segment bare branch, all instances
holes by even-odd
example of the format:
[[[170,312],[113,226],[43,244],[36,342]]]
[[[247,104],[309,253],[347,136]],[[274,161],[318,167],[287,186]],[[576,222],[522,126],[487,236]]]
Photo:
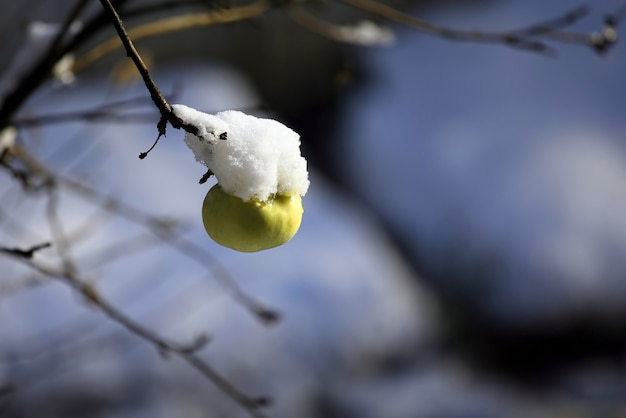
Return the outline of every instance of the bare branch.
[[[167,340],[156,333],[135,321],[118,309],[98,292],[95,286],[66,272],[60,272],[29,260],[21,259],[26,264],[36,271],[46,276],[57,279],[74,289],[109,318],[120,325],[133,334],[152,344],[162,353],[172,353],[184,360],[212,382],[227,395],[248,411],[250,415],[256,418],[262,418],[267,417],[258,410],[267,405],[269,401],[267,397],[250,397],[240,391],[202,359],[195,354],[208,342],[208,337],[202,334],[190,345],[183,345]]]
[[[46,212],[51,231],[62,262],[61,271],[35,262],[31,257],[27,257],[29,251],[6,250],[5,254],[21,261],[43,276],[56,279],[68,285],[81,294],[84,298],[110,318],[137,336],[151,343],[163,354],[174,354],[180,357],[211,381],[221,390],[249,412],[251,416],[261,418],[265,416],[258,409],[267,404],[267,397],[253,398],[246,395],[240,391],[196,354],[200,350],[208,343],[209,339],[206,334],[201,334],[189,344],[179,344],[165,339],[127,316],[100,294],[94,284],[78,278],[76,268],[69,255],[69,244],[58,214],[58,181],[50,182],[48,201]],[[32,248],[33,252],[39,248],[47,247],[49,245],[40,245]]]
[[[82,198],[94,203],[99,207],[144,227],[164,243],[173,248],[183,255],[193,260],[205,268],[236,301],[249,310],[258,318],[264,322],[270,324],[277,322],[280,318],[280,314],[255,300],[241,289],[235,280],[229,273],[209,251],[189,240],[184,238],[180,232],[173,228],[174,224],[171,220],[160,218],[140,210],[112,197],[103,195],[102,193],[75,180],[61,177],[52,174],[36,160],[23,148],[17,146],[17,153],[29,169],[45,179],[44,184],[54,183],[59,186],[63,186]]]

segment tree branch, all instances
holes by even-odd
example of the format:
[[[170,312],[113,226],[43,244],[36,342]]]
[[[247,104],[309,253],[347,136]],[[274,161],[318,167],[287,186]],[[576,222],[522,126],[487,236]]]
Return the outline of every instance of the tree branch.
[[[267,418],[259,409],[268,405],[271,401],[266,397],[250,397],[239,390],[195,353],[208,342],[208,337],[201,335],[190,344],[184,345],[169,341],[135,321],[118,309],[99,293],[93,285],[79,278],[67,271],[60,272],[29,260],[19,258],[30,267],[39,273],[58,280],[66,284],[82,295],[89,302],[103,313],[110,319],[117,323],[133,334],[152,344],[163,354],[171,353],[178,356],[212,382],[227,395],[245,409],[252,416],[256,418]]]
[[[155,346],[161,354],[173,354],[178,356],[213,383],[223,392],[241,406],[252,416],[256,418],[266,418],[259,409],[269,404],[268,397],[250,397],[239,390],[224,377],[198,356],[197,352],[207,344],[210,339],[205,334],[201,334],[188,344],[180,344],[164,338],[155,332],[137,322],[122,312],[99,293],[95,285],[79,277],[78,269],[71,258],[69,242],[60,218],[58,214],[59,206],[58,195],[61,182],[46,171],[44,175],[50,178],[48,190],[48,201],[46,207],[46,216],[51,232],[54,244],[58,251],[61,263],[60,267],[49,267],[32,259],[29,255],[39,249],[49,247],[48,243],[35,246],[27,250],[6,249],[5,254],[28,266],[38,273],[66,284],[82,295],[89,302],[96,307],[109,318],[120,325],[128,331]]]
[[[572,25],[588,14],[587,8],[583,6],[569,11],[562,16],[537,24],[530,25],[520,29],[501,32],[489,32],[478,30],[461,30],[440,26],[408,14],[375,0],[339,0],[353,7],[410,27],[428,34],[452,40],[503,44],[510,47],[542,53],[554,54],[555,50],[543,42],[534,38],[541,37],[559,41],[586,45],[594,47],[598,51],[605,51],[618,40],[615,30],[618,18],[605,23],[605,28],[602,33],[582,34],[570,32],[562,32],[558,29]]]

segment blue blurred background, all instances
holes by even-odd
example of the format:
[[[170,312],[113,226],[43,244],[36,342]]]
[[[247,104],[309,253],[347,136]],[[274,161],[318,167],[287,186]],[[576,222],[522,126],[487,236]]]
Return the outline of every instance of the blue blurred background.
[[[99,291],[132,317],[166,337],[185,342],[206,331],[213,339],[199,354],[245,392],[273,397],[268,414],[275,417],[408,418],[437,417],[620,417],[626,415],[626,256],[625,60],[623,43],[602,56],[586,46],[549,43],[558,53],[553,57],[497,45],[447,41],[394,25],[394,45],[370,48],[340,44],[306,30],[278,10],[253,21],[171,33],[136,42],[161,89],[175,101],[210,112],[234,108],[277,118],[301,133],[303,150],[310,163],[311,188],[304,200],[305,214],[301,232],[286,246],[256,254],[239,254],[211,242],[201,226],[200,205],[209,186],[196,183],[204,172],[182,141],[182,133],[172,129],[144,161],[136,157],[154,141],[157,116],[145,90],[119,50],[80,70],[70,86],[53,81],[40,88],[20,112],[20,118],[94,108],[110,102],[145,96],[128,108],[128,114],[148,115],[139,122],[69,123],[22,127],[17,141],[56,174],[80,181],[147,214],[174,219],[181,224],[181,237],[198,245],[221,264],[248,294],[282,313],[281,323],[266,327],[223,290],[207,268],[154,235],[146,225],[105,210],[100,201],[63,187],[58,211],[72,244],[70,253],[83,277],[97,284]],[[15,386],[15,392],[0,397],[0,416],[100,417],[247,416],[245,412],[175,357],[163,359],[154,348],[106,319],[60,283],[48,280],[23,289],[19,284],[34,277],[29,269],[9,258],[1,258],[0,271],[0,383]],[[439,24],[461,29],[508,30],[559,16],[580,4],[564,0],[423,2],[401,7]],[[0,174],[0,245],[23,246],[51,240],[44,193],[26,193],[6,171]],[[66,13],[55,1],[32,5],[6,2],[1,92],[9,91],[21,69],[46,45],[25,35],[29,20],[57,21]],[[616,0],[590,2],[591,14],[571,28],[582,33],[600,30],[604,16],[621,6]],[[318,12],[345,24],[367,16],[336,5],[319,5]],[[55,265],[60,259],[53,248],[36,253],[37,260]]]

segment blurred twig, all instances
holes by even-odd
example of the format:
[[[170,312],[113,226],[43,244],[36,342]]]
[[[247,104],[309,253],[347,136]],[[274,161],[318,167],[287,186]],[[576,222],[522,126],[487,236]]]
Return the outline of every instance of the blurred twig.
[[[173,354],[179,357],[195,368],[225,393],[248,411],[252,417],[262,418],[266,417],[258,409],[267,405],[269,401],[267,397],[250,397],[241,392],[210,366],[196,354],[208,341],[207,337],[203,334],[189,344],[184,345],[169,341],[135,321],[114,306],[98,292],[95,286],[86,281],[75,276],[72,272],[65,269],[59,271],[32,260],[21,258],[17,258],[37,272],[49,277],[59,280],[71,287],[84,297],[88,302],[97,308],[108,317],[142,339],[151,343],[163,354]]]
[[[135,41],[144,38],[197,27],[236,22],[252,18],[260,15],[269,9],[270,5],[267,0],[258,0],[251,4],[239,7],[201,12],[197,12],[152,20],[127,30],[127,36]],[[76,59],[73,67],[74,71],[79,71],[112,51],[116,50],[122,46],[119,37],[113,37],[98,45]]]
[[[77,33],[66,43],[62,44],[63,39],[67,34],[69,27],[79,16],[85,6],[86,0],[78,0],[66,18],[59,33],[53,42],[54,48],[50,48],[46,54],[39,58],[3,100],[0,109],[0,128],[9,125],[14,114],[39,86],[50,77],[54,65],[64,56],[92,37],[107,22],[105,13],[103,12],[86,22],[82,30]],[[117,7],[128,0],[112,0]]]
[[[48,192],[46,210],[46,216],[52,236],[52,241],[57,250],[61,263],[60,268],[48,266],[34,260],[30,255],[37,250],[49,245],[39,245],[26,250],[6,249],[5,254],[21,262],[45,277],[56,279],[68,285],[82,295],[85,299],[111,319],[121,325],[133,334],[151,343],[163,354],[175,354],[184,360],[212,382],[227,395],[247,410],[251,415],[258,418],[265,417],[258,409],[268,404],[268,399],[264,397],[255,398],[247,396],[235,387],[196,354],[208,341],[208,337],[202,334],[189,344],[181,344],[167,340],[151,330],[138,323],[118,309],[99,293],[95,285],[79,277],[77,268],[70,253],[70,245],[59,215],[59,187],[68,183],[63,183],[39,164],[35,159],[22,150],[19,154],[38,174],[47,179],[46,183]],[[118,215],[124,206],[119,202],[114,202]],[[136,215],[141,212],[126,207],[127,211]],[[151,224],[151,230],[161,230],[156,224]],[[89,189],[73,184],[75,188],[84,191]],[[163,224],[163,230],[169,229]],[[168,240],[172,240],[172,236],[167,236]]]
[[[79,121],[106,123],[114,122],[121,123],[138,123],[153,122],[155,118],[154,111],[150,112],[140,113],[137,110],[132,113],[127,108],[131,106],[152,105],[152,102],[144,96],[126,98],[119,100],[104,103],[89,109],[81,109],[79,110],[19,117],[14,120],[14,125],[18,127],[26,127],[55,124]],[[169,95],[173,97],[174,93]]]
[[[45,60],[52,59],[55,54],[58,54],[58,52],[61,48],[63,40],[67,34],[70,28],[71,24],[75,22],[83,11],[89,0],[78,0],[73,8],[70,12],[52,43],[48,51],[48,56],[44,57]]]

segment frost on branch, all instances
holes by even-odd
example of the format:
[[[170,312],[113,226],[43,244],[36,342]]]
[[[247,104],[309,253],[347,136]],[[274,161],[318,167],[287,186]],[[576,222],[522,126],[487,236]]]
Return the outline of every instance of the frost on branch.
[[[226,111],[211,115],[181,104],[172,106],[173,113],[185,122],[198,128],[198,133],[194,135],[189,133],[185,133],[185,141],[194,154],[196,159],[212,171],[223,190],[244,200],[256,199],[266,201],[276,194],[296,193],[302,196],[306,193],[309,184],[306,160],[301,156],[299,135],[291,129],[275,120],[259,118],[237,111]]]

